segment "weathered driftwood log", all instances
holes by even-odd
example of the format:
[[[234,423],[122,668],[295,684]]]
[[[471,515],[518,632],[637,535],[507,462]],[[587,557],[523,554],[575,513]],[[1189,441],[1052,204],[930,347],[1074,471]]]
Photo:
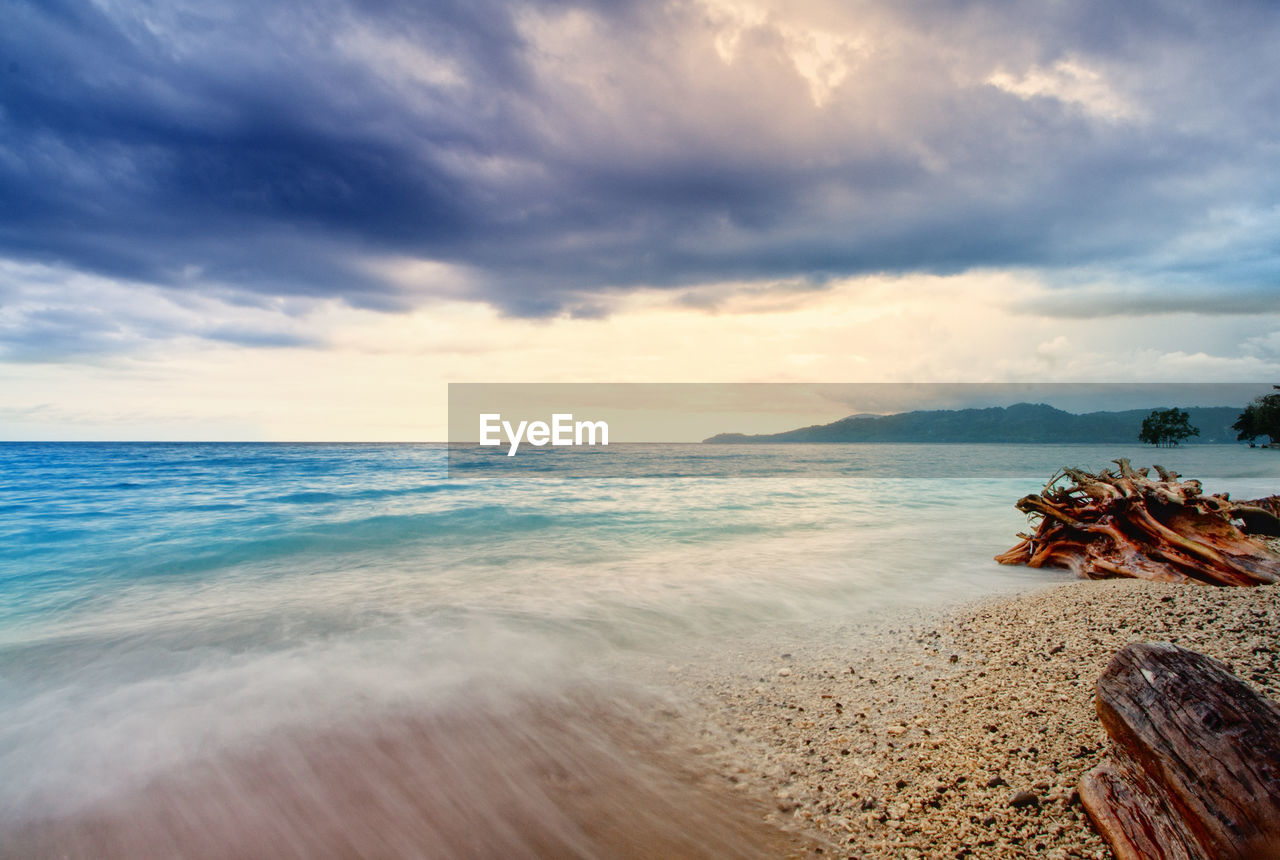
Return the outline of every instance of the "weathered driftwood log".
[[[1255,534],[1274,536],[1280,536],[1280,495],[1272,495],[1265,498],[1240,502],[1236,503],[1236,510],[1239,518],[1243,520],[1246,531]]]
[[[1195,860],[1201,858],[1256,860],[1280,857],[1280,706],[1254,691],[1217,660],[1167,643],[1131,644],[1117,653],[1097,683],[1097,712],[1113,743],[1113,758],[1084,775],[1078,790],[1086,811],[1119,860]]]
[[[1159,479],[1150,479],[1148,468],[1134,470],[1126,459],[1118,459],[1116,472],[1105,469],[1096,474],[1065,467],[1052,478],[1041,493],[1025,496],[1015,506],[1039,522],[1033,534],[1018,534],[1022,542],[995,558],[1001,563],[1072,568],[1091,579],[1124,576],[1172,582],[1193,582],[1224,585],[1251,585],[1280,582],[1280,557],[1263,542],[1244,533],[1236,523],[1254,522],[1253,531],[1265,533],[1264,524],[1280,527],[1274,513],[1258,503],[1233,503],[1227,494],[1204,495],[1199,480],[1179,480],[1179,474],[1155,465]]]

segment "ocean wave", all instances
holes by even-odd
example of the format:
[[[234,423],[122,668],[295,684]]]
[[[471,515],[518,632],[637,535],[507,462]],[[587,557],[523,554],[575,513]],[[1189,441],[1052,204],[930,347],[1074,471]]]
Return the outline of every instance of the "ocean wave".
[[[385,555],[427,544],[438,547],[471,543],[495,533],[506,535],[535,532],[555,527],[565,518],[550,514],[511,510],[501,505],[485,505],[434,512],[380,514],[337,522],[320,523],[281,532],[268,527],[251,537],[238,536],[219,539],[214,535],[204,535],[189,545],[181,543],[167,547],[164,554],[149,553],[117,567],[121,574],[130,577],[194,574],[242,565],[291,558],[302,560],[314,556],[345,555],[371,550]]]
[[[315,504],[356,500],[373,500],[436,494],[442,492],[465,489],[467,485],[460,483],[436,482],[434,483],[403,487],[353,489],[345,491],[315,490],[303,490],[270,497],[265,501],[289,504]]]

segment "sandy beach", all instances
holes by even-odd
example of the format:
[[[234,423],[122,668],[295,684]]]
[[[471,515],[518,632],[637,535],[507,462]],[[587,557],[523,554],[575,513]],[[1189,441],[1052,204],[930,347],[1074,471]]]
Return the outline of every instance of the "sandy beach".
[[[1075,789],[1081,775],[1102,759],[1108,740],[1094,713],[1094,682],[1116,650],[1133,641],[1168,641],[1217,657],[1267,696],[1280,697],[1276,642],[1280,629],[1280,593],[1273,588],[1186,587],[1132,580],[1075,581],[1010,598],[988,601],[877,633],[884,647],[865,652],[842,643],[806,644],[766,657],[749,658],[733,680],[696,679],[727,754],[719,756],[724,778],[735,784],[765,788],[776,800],[775,821],[816,831],[839,857],[1109,857],[1109,851],[1087,822]]]
[[[664,670],[668,695],[656,699],[621,686],[611,698],[603,689],[504,711],[474,710],[427,720],[415,716],[311,737],[280,737],[252,752],[204,762],[81,814],[24,827],[0,840],[0,849],[15,856],[343,856],[347,853],[416,857],[426,845],[438,856],[719,857],[1108,857],[1110,853],[1088,823],[1075,790],[1079,777],[1105,755],[1108,741],[1094,713],[1093,684],[1112,654],[1129,641],[1169,641],[1215,656],[1268,696],[1280,697],[1275,641],[1280,631],[1280,592],[1273,588],[1186,587],[1133,580],[1075,581],[869,627],[823,630],[782,650],[745,644],[731,664],[694,658]]]

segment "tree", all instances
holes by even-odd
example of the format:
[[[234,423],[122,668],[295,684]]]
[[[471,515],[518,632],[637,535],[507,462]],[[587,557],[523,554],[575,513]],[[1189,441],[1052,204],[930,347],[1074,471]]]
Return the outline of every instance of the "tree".
[[[1257,397],[1247,406],[1232,426],[1238,433],[1238,440],[1253,442],[1258,436],[1266,436],[1272,445],[1280,443],[1280,394],[1271,394]],[[1279,391],[1280,386],[1272,386]]]
[[[1190,425],[1188,412],[1174,408],[1166,410],[1154,410],[1143,421],[1139,437],[1139,441],[1159,447],[1173,447],[1191,436],[1199,436],[1200,430]]]

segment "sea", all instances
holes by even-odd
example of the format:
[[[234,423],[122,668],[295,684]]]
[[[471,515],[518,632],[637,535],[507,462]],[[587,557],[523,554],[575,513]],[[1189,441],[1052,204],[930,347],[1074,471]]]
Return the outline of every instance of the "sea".
[[[1280,490],[1280,453],[1237,445],[1141,446],[803,444],[775,445],[618,445],[576,453],[522,452],[518,462],[436,444],[0,443],[0,846],[13,854],[95,856],[633,856],[753,855],[774,852],[749,823],[723,834],[706,824],[727,808],[687,779],[688,759],[669,763],[645,708],[664,699],[663,672],[694,659],[729,674],[744,643],[779,644],[815,631],[849,631],[899,616],[1067,581],[1072,573],[1001,566],[992,561],[1028,524],[1012,505],[1067,464],[1097,470],[1124,456],[1140,466],[1157,462],[1240,499]]]

